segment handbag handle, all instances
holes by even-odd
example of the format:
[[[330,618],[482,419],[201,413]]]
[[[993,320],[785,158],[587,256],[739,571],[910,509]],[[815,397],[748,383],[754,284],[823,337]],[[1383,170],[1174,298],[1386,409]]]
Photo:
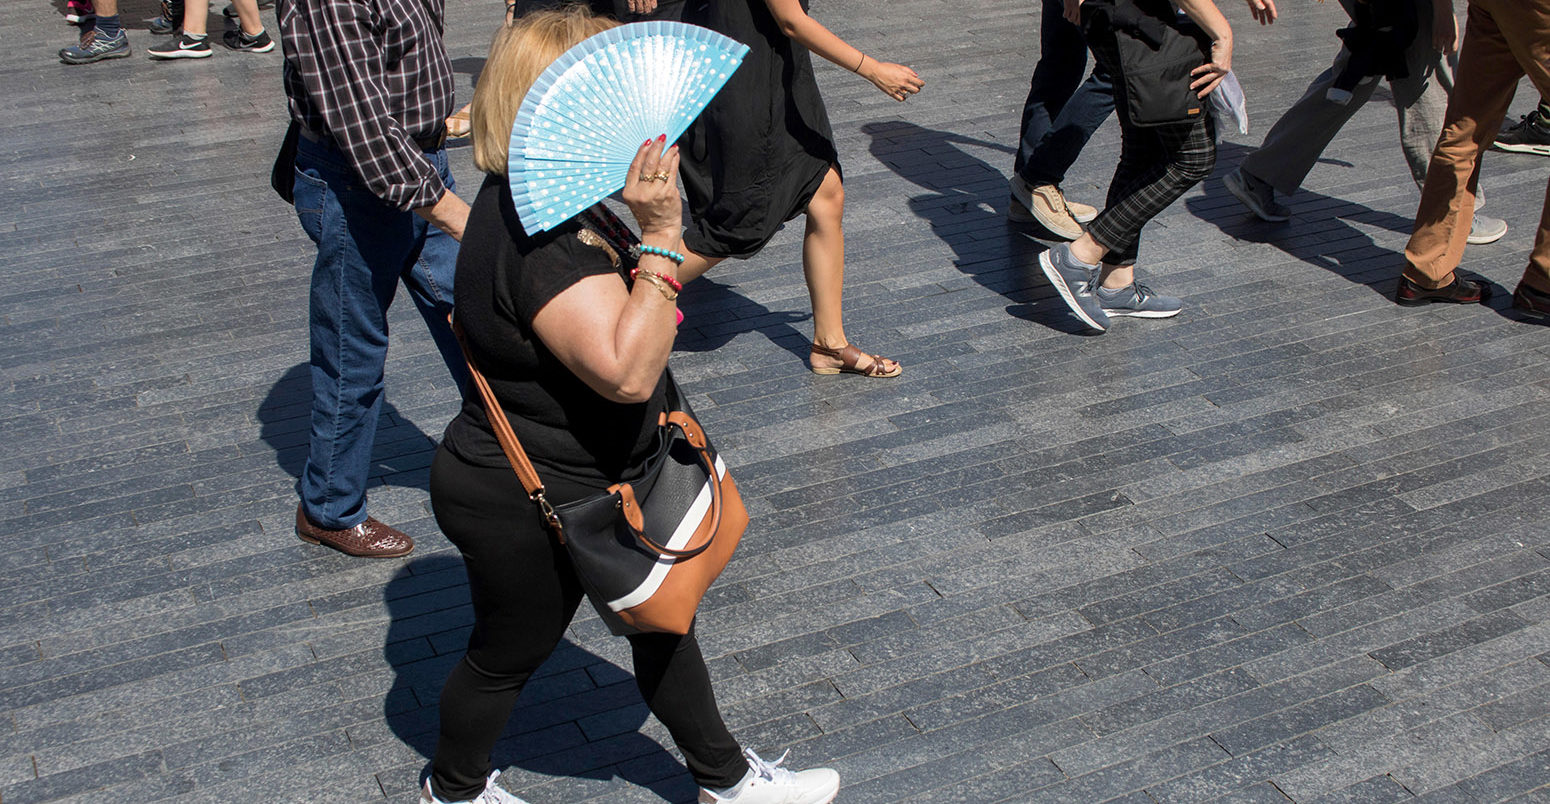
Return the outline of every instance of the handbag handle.
[[[711,525],[703,544],[677,551],[659,544],[645,534],[643,517],[631,485],[627,483],[616,484],[609,491],[621,494],[620,507],[624,520],[638,542],[644,547],[664,557],[682,559],[694,557],[710,547],[720,527],[723,493],[722,478],[714,465],[703,430],[695,419],[682,411],[665,411],[659,421],[659,426],[675,426],[682,432],[706,468],[711,486]],[[448,319],[462,351],[472,380],[478,390],[490,424],[503,451],[531,500],[537,504],[544,519],[563,545],[565,538],[563,524],[546,496],[544,487],[487,380],[474,361],[461,325],[449,314]]]
[[[472,379],[479,392],[488,419],[502,449],[531,500],[537,504],[545,521],[554,531],[562,545],[565,539],[562,523],[546,496],[545,489],[534,468],[529,460],[486,378],[478,368],[474,361],[461,325],[449,313],[448,320],[459,343]]]
[[[704,543],[698,546],[675,550],[660,544],[646,535],[640,507],[635,500],[632,486],[628,483],[617,484],[609,490],[621,494],[620,507],[627,525],[638,542],[644,547],[664,557],[683,559],[694,557],[709,548],[720,528],[723,494],[722,477],[717,471],[703,431],[696,420],[682,411],[670,411],[662,414],[658,425],[678,427],[706,468],[711,489],[711,523]]]

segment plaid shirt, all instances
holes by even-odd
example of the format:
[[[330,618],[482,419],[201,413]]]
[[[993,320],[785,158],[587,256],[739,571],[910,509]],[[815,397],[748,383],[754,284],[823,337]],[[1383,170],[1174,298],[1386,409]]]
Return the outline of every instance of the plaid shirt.
[[[444,0],[278,0],[278,24],[285,59],[284,80],[291,117],[308,131],[329,136],[344,154],[369,191],[401,211],[435,204],[446,189],[413,137],[435,134],[454,110],[454,82],[452,68],[443,45]]]

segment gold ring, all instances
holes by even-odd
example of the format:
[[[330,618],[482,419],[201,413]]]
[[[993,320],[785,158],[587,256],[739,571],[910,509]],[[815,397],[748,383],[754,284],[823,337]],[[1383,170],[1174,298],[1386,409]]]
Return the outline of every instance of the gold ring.
[[[670,174],[665,171],[658,171],[650,178],[666,182],[670,180]]]
[[[646,182],[654,180],[654,176],[646,174],[644,172],[638,175],[638,180],[642,182]]]

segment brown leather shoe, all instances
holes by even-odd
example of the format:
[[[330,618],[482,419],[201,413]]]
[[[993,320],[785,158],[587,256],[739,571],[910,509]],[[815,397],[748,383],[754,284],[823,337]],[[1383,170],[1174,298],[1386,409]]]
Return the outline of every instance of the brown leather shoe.
[[[1401,275],[1394,298],[1396,303],[1403,306],[1416,306],[1439,302],[1444,303],[1467,304],[1484,303],[1490,299],[1491,287],[1483,282],[1464,279],[1460,274],[1455,273],[1455,279],[1451,284],[1431,290],[1422,287]]]
[[[1537,318],[1543,318],[1550,317],[1550,295],[1532,288],[1520,281],[1513,295],[1513,307],[1527,315]]]
[[[371,517],[351,528],[336,530],[325,529],[315,525],[305,516],[302,507],[298,504],[295,529],[299,538],[309,543],[325,545],[352,556],[374,558],[391,558],[405,556],[414,550],[414,542],[408,535]]]

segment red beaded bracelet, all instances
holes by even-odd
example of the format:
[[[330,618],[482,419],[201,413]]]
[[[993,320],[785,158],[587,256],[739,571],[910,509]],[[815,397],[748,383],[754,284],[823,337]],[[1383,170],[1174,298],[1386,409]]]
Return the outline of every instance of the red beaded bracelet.
[[[664,282],[676,292],[682,292],[683,286],[677,279],[658,272],[650,271],[643,271],[648,275],[654,276]],[[630,275],[632,279],[636,279],[643,272],[641,268],[638,267],[631,270]]]

